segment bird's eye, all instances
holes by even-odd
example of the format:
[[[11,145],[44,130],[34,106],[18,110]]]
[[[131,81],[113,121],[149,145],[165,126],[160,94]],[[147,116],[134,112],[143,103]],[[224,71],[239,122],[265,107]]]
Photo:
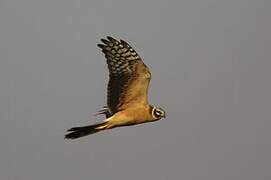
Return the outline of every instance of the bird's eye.
[[[153,108],[152,112],[152,116],[156,119],[160,119],[164,117],[165,117],[165,113],[162,109],[158,108]]]
[[[156,109],[155,112],[155,113],[157,116],[161,116],[162,112],[161,114],[161,111]]]
[[[154,112],[155,116],[158,118],[162,117],[163,115],[163,111],[162,111],[159,109],[155,109]]]

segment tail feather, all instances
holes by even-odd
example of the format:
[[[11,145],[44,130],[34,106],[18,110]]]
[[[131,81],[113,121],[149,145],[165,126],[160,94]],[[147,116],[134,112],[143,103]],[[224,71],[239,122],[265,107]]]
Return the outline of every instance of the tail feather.
[[[69,139],[74,139],[89,135],[96,133],[102,130],[106,129],[107,125],[105,124],[108,122],[103,122],[101,123],[88,126],[78,127],[74,127],[70,129],[67,130],[67,132],[70,132],[64,136],[66,137],[64,138]]]

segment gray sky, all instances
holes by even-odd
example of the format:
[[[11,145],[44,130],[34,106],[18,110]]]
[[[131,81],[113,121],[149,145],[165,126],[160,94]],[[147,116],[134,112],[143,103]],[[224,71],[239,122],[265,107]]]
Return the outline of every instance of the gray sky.
[[[179,179],[186,180],[271,180],[271,121],[271,22],[271,0],[177,0],[173,1],[151,0],[45,0],[0,0],[0,144],[0,180],[87,180],[91,179],[132,180],[144,179],[151,180]],[[73,141],[64,140],[65,130],[74,126],[90,124],[99,121],[91,116],[105,104],[107,79],[108,72],[104,57],[96,45],[106,35],[127,40],[138,52],[152,71],[153,78],[150,89],[150,101],[165,108],[167,112],[167,118],[158,122],[114,130],[97,134]]]

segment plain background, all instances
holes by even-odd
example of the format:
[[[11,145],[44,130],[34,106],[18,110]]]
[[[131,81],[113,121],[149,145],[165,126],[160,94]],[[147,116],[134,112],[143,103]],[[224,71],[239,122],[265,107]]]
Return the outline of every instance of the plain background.
[[[271,11],[271,0],[178,0],[172,1],[136,0],[0,0],[0,180],[102,180],[106,179],[117,180],[168,180],[267,180],[271,179]],[[97,118],[91,116],[105,104],[108,75],[105,59],[96,44],[107,35],[126,40],[135,48],[152,71],[153,77],[150,87],[150,102],[166,109],[167,118],[158,122],[131,127],[121,128],[72,141],[64,140],[65,130],[74,126],[85,125],[99,121],[103,117]]]

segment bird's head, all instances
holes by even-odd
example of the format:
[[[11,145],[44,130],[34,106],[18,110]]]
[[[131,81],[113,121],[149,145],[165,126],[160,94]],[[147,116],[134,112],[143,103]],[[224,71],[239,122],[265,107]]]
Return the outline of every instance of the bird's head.
[[[161,108],[160,108],[153,106],[151,112],[152,116],[155,120],[159,120],[159,119],[167,117],[166,116],[166,112]]]

